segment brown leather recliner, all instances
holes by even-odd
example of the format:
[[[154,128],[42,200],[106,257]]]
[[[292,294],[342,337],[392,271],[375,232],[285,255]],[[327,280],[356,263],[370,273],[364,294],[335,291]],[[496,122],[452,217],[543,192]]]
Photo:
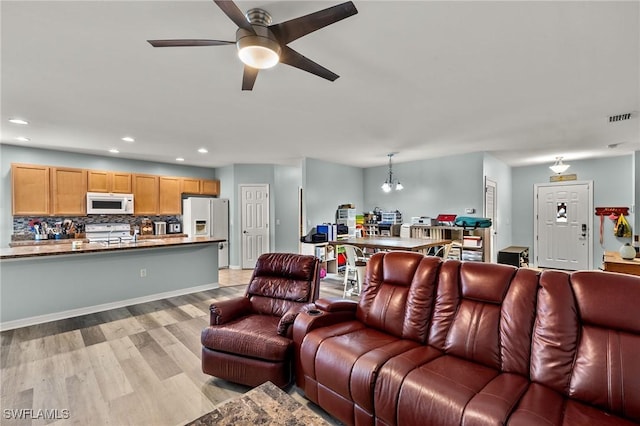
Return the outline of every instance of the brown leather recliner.
[[[293,351],[292,338],[292,325],[297,315],[306,305],[315,301],[319,293],[319,260],[314,256],[285,253],[268,253],[260,256],[244,297],[218,302],[210,306],[210,326],[204,329],[201,334],[202,350],[202,369],[204,373],[233,382],[255,387],[269,380],[281,388],[287,386],[293,379],[292,368]]]

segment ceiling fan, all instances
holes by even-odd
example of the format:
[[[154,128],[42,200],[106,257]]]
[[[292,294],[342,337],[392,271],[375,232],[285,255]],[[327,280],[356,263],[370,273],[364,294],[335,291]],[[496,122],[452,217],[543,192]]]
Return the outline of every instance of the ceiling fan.
[[[242,90],[252,90],[260,69],[270,68],[280,62],[316,75],[331,81],[336,80],[339,76],[326,68],[316,63],[292,49],[287,44],[305,35],[358,13],[357,9],[351,1],[277,24],[272,24],[271,16],[265,10],[258,8],[251,9],[244,15],[233,1],[225,0],[213,0],[238,27],[236,34],[236,41],[197,39],[159,40],[147,40],[153,47],[215,46],[236,44],[238,50],[238,54],[244,66]]]

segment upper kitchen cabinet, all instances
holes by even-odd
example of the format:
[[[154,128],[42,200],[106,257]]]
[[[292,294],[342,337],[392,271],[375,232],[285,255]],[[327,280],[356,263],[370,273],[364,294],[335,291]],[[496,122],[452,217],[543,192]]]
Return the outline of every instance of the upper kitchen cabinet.
[[[168,215],[181,214],[181,189],[182,185],[181,178],[160,176],[159,179],[159,214],[164,214]]]
[[[202,194],[218,196],[220,192],[220,184],[219,180],[201,180],[201,192]]]
[[[220,185],[218,180],[214,180],[191,178],[181,178],[182,185],[181,192],[185,194],[194,194],[211,195],[218,196],[219,194]]]
[[[51,184],[52,214],[57,215],[86,215],[86,201],[87,175],[87,171],[83,169],[51,167]]]
[[[12,192],[12,214],[16,216],[39,215],[48,215],[50,211],[50,168],[46,166],[19,164],[12,164],[11,170]]]
[[[159,200],[159,176],[155,175],[133,174],[133,181],[134,207],[134,215],[154,215],[158,214]]]
[[[132,193],[132,173],[106,171],[88,170],[88,184],[87,191],[92,192],[101,192],[124,193]]]
[[[201,179],[193,178],[181,178],[181,193],[192,194],[200,194],[201,183]]]

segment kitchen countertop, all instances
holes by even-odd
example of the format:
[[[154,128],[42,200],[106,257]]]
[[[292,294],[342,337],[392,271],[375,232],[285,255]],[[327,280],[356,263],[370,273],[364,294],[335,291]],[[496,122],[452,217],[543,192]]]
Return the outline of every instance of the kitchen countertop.
[[[35,257],[63,255],[79,255],[89,253],[110,252],[117,251],[156,248],[195,244],[206,244],[226,241],[225,239],[208,237],[177,237],[164,235],[166,236],[145,236],[145,238],[141,238],[136,242],[128,242],[107,244],[106,242],[83,243],[81,248],[73,249],[71,244],[68,243],[74,240],[59,240],[60,244],[37,244],[34,240],[34,244],[5,248],[0,248],[0,260],[17,259]]]
[[[40,240],[31,239],[23,240],[14,240],[9,243],[9,247],[35,246],[40,245],[63,244],[70,244],[75,241],[81,241],[88,244],[89,240],[83,236],[85,235],[80,233],[81,237],[73,238],[53,239],[55,238]],[[188,236],[185,234],[166,234],[164,235],[142,235],[138,236],[139,240],[155,239],[166,238],[183,238]]]

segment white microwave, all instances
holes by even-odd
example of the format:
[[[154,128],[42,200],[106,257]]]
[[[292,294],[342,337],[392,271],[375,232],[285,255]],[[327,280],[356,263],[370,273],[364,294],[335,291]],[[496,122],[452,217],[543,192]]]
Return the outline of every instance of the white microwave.
[[[87,214],[134,214],[134,207],[133,194],[105,193],[87,192]]]

